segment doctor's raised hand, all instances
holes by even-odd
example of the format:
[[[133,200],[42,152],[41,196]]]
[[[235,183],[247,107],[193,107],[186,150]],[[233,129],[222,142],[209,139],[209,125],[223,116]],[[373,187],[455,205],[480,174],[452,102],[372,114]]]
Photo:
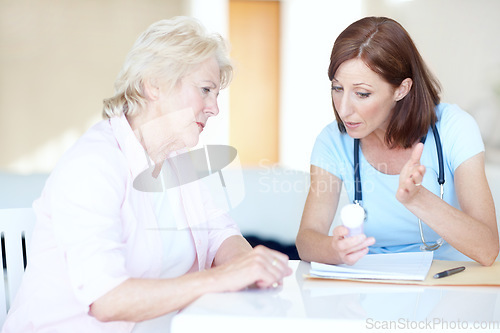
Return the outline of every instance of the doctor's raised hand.
[[[151,332],[148,320],[153,319],[161,322],[166,331],[174,314],[204,294],[214,292],[237,291],[248,287],[273,288],[281,284],[284,277],[291,274],[286,255],[262,246],[252,248],[242,236],[236,224],[224,210],[216,208],[206,188],[196,181],[171,187],[141,189],[133,185],[144,173],[153,180],[179,176],[186,169],[177,170],[169,157],[180,155],[196,145],[209,119],[219,113],[217,98],[220,90],[229,84],[233,71],[221,36],[207,33],[198,21],[184,16],[153,23],[136,41],[129,53],[115,83],[115,95],[104,101],[104,119],[90,129],[67,151],[51,174],[41,195],[33,204],[37,219],[32,239],[30,258],[20,289],[6,319],[2,332],[102,332],[125,333]]]
[[[418,143],[413,150],[410,158],[406,164],[403,167],[400,174],[399,185],[396,195],[397,199],[403,204],[408,201],[412,199],[416,195],[417,195],[422,188],[422,182],[425,172],[425,166],[420,164],[420,159],[424,146],[422,143]]]
[[[440,85],[427,67],[409,34],[398,22],[386,17],[366,17],[349,25],[337,38],[332,49],[328,74],[331,85],[331,97],[335,120],[326,126],[317,137],[311,156],[311,184],[295,244],[302,260],[335,264],[342,263],[353,264],[367,254],[392,253],[418,251],[434,251],[434,258],[442,260],[474,260],[483,265],[492,265],[499,252],[499,239],[493,200],[485,174],[484,146],[478,126],[472,116],[454,104],[442,103],[440,99]],[[366,216],[362,235],[347,238],[348,230],[342,226],[331,227],[337,210],[343,186],[350,201],[365,208]]]

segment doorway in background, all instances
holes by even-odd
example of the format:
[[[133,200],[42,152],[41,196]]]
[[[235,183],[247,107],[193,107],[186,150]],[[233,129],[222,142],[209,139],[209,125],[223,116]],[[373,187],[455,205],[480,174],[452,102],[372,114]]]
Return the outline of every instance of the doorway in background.
[[[229,143],[238,150],[241,165],[267,165],[279,162],[279,106],[280,30],[280,1],[229,0],[229,37],[231,45],[231,54],[235,67],[235,75],[230,88],[229,103],[230,107],[229,128]]]

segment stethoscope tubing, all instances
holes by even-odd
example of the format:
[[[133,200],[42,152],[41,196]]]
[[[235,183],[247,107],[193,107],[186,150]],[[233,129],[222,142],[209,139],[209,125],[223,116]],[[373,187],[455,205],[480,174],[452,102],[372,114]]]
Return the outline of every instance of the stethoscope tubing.
[[[354,198],[354,203],[362,206],[362,188],[360,172],[359,153],[360,139],[354,139],[354,185],[355,189]],[[445,184],[444,169],[443,154],[441,142],[439,134],[435,124],[431,126],[435,141],[438,160],[438,167],[439,169],[437,181],[440,186],[440,198],[443,199],[444,193],[444,182]],[[423,245],[422,250],[430,251],[434,251],[438,249],[443,243],[442,239],[438,240],[438,242],[434,244],[428,244],[425,240],[423,232],[421,220],[418,220],[420,234]],[[420,141],[424,143],[426,136]],[[366,217],[366,210],[365,215]]]
[[[362,203],[362,189],[360,172],[359,153],[360,139],[354,139],[354,182],[355,190],[354,199],[354,203]],[[439,185],[443,185],[445,183],[444,168],[443,155],[441,142],[439,134],[435,124],[433,124],[432,126],[433,136],[434,134],[438,160],[438,165],[439,171],[437,180]],[[421,140],[425,143],[425,138]]]

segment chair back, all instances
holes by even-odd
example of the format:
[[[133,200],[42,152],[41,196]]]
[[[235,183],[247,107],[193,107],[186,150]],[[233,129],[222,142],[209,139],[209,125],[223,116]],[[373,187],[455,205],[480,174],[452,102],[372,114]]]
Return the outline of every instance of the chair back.
[[[13,208],[9,209],[0,209],[0,248],[3,270],[3,283],[0,282],[0,323],[4,322],[7,313],[19,287],[27,264],[27,256],[32,233],[36,220],[34,212],[32,208]]]

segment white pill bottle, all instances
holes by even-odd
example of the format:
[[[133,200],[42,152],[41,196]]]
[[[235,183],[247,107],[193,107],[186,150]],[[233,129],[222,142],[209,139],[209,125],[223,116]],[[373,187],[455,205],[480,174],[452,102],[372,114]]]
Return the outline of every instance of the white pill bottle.
[[[363,225],[365,218],[365,209],[358,204],[348,204],[342,208],[341,213],[341,218],[343,225],[349,229],[348,238],[363,233]]]

